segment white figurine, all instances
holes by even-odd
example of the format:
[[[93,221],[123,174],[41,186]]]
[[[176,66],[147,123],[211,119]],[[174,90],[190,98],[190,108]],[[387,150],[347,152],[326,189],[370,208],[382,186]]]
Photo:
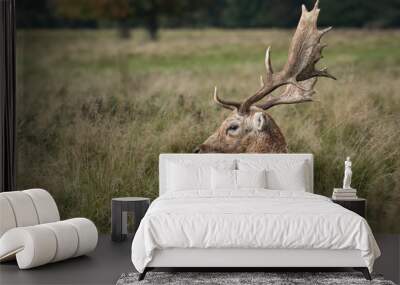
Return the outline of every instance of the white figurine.
[[[343,183],[343,189],[352,189],[351,186],[351,181],[352,173],[351,166],[352,168],[352,163],[349,156],[346,160],[345,163],[345,167]]]

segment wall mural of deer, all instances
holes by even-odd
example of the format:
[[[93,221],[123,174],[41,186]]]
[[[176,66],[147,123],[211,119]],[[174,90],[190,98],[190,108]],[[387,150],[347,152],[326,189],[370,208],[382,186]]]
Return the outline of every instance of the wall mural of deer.
[[[287,153],[287,143],[280,129],[273,119],[266,111],[275,106],[283,104],[293,104],[313,101],[312,97],[315,92],[313,89],[318,77],[336,78],[327,72],[327,67],[317,71],[315,65],[322,57],[322,50],[327,46],[320,42],[323,35],[329,31],[331,27],[321,30],[317,30],[317,21],[320,10],[317,1],[313,9],[308,12],[303,4],[301,17],[289,48],[288,59],[282,70],[274,73],[271,63],[269,46],[266,51],[265,61],[266,73],[264,77],[260,76],[261,87],[256,93],[242,102],[227,101],[219,98],[215,86],[214,95],[214,101],[219,105],[233,111],[215,132],[193,151],[199,153],[215,152],[226,153],[243,153],[247,152],[266,153]],[[272,92],[281,87],[285,87],[284,91],[278,96],[271,95]],[[266,97],[263,103],[259,102]]]

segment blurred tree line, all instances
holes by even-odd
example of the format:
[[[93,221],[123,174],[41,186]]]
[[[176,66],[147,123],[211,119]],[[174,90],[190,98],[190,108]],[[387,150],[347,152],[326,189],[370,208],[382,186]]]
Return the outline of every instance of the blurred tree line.
[[[160,27],[178,28],[183,27],[217,27],[224,28],[295,27],[301,12],[300,6],[304,3],[310,9],[313,5],[315,0],[182,0],[33,0],[16,0],[17,8],[17,27],[22,28],[87,28],[114,27],[118,29],[122,37],[129,37],[131,27],[145,27],[154,40],[157,36],[157,32]],[[337,27],[354,27],[383,28],[400,27],[400,0],[320,0],[320,6],[323,11],[320,16],[319,22],[321,26],[330,25]]]

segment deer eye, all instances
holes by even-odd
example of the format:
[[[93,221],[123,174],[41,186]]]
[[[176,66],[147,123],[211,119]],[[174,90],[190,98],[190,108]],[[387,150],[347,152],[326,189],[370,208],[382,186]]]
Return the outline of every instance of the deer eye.
[[[227,129],[227,133],[231,131],[236,131],[239,127],[239,125],[235,124],[230,125]]]

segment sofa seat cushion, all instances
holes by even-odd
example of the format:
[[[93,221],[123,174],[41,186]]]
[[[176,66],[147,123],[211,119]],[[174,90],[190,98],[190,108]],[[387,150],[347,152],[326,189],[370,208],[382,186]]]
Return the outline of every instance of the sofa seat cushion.
[[[46,224],[24,227],[19,227],[8,230],[0,239],[0,261],[10,260],[16,257],[17,262],[20,269],[26,269],[39,266],[45,264],[83,255],[95,249],[98,239],[98,233],[96,227],[90,220],[83,218],[75,218]]]

